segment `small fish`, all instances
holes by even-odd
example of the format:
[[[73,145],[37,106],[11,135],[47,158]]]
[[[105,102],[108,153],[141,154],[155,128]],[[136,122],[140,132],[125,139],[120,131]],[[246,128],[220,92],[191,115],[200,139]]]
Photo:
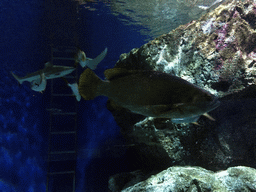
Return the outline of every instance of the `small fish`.
[[[47,84],[47,79],[46,81],[45,75],[43,72],[41,75],[40,73],[40,78],[37,79],[32,81],[31,84],[31,89],[35,91],[40,92],[42,93],[45,89]]]
[[[75,57],[75,61],[76,63],[80,63],[81,67],[85,68],[84,67],[86,66],[93,70],[95,70],[98,64],[103,60],[107,53],[107,48],[105,48],[105,50],[99,55],[95,58],[94,59],[88,58],[86,58],[86,54],[81,50],[78,50],[78,51]]]
[[[130,70],[119,68],[113,68],[105,71],[104,73],[107,80],[101,80],[91,69],[86,69],[81,75],[79,81],[79,94],[86,100],[90,100],[102,95],[107,97],[118,106],[125,108],[134,113],[157,118],[171,118],[171,121],[175,123],[187,123],[196,122],[200,116],[206,114],[208,112],[213,110],[218,107],[220,103],[217,98],[206,91],[196,86],[181,78],[166,73],[154,71]]]
[[[25,81],[31,82],[36,81],[41,78],[41,74],[44,73],[46,79],[52,79],[62,77],[69,74],[73,72],[76,68],[72,67],[62,66],[53,65],[49,62],[48,61],[45,65],[44,69],[42,69],[33,73],[26,75],[28,76],[23,77],[19,77],[12,72],[11,73],[16,80],[21,84]]]

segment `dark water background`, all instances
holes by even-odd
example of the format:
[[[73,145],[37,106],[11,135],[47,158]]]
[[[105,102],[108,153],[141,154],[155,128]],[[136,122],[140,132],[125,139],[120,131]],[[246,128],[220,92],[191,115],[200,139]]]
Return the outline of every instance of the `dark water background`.
[[[131,26],[124,26],[111,12],[110,8],[101,2],[90,5],[96,9],[90,10],[69,0],[45,0],[22,1],[18,0],[1,0],[0,5],[0,53],[1,62],[0,79],[0,178],[0,190],[5,192],[18,191],[40,192],[46,190],[48,136],[49,124],[49,113],[46,109],[50,107],[50,82],[43,94],[32,91],[26,82],[19,86],[17,81],[11,76],[10,71],[20,76],[36,71],[44,67],[44,63],[50,60],[51,46],[78,46],[91,58],[95,57],[108,46],[108,53],[106,57],[99,65],[95,72],[102,78],[105,69],[113,67],[121,54],[128,52],[133,48],[139,47],[145,43],[145,39],[151,38],[141,34]],[[129,161],[125,149],[121,147],[124,141],[119,133],[119,129],[110,113],[105,106],[107,98],[99,97],[92,101],[86,101],[82,100],[79,104],[77,177],[77,191],[107,191],[107,184],[109,176],[119,172],[133,170],[133,165],[129,165]],[[117,149],[117,152],[108,150]]]

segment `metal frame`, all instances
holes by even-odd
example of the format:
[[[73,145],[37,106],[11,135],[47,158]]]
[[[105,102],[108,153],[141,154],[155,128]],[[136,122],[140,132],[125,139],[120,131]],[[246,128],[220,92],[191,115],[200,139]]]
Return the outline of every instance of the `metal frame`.
[[[53,191],[53,188],[57,186],[54,185],[58,185],[59,180],[61,180],[66,177],[71,179],[73,181],[63,182],[64,187],[68,183],[72,183],[72,191],[75,192],[76,182],[76,170],[77,148],[77,115],[78,103],[75,98],[73,98],[75,107],[75,111],[68,111],[62,112],[64,111],[58,112],[50,111],[50,126],[48,140],[48,157],[47,162],[48,166],[47,171],[47,182],[46,191],[48,192]],[[75,47],[59,47],[50,49],[52,54],[51,61],[55,66],[55,60],[60,60],[64,63],[66,61],[74,60],[74,58],[65,56],[72,53],[75,53],[76,49]],[[53,129],[57,124],[54,124],[54,119],[63,118],[63,116],[67,116],[67,118],[74,118],[74,129],[70,131],[62,130],[57,131]],[[63,136],[68,136],[68,138],[73,138],[73,150],[61,150],[63,149],[56,150],[55,142],[54,138],[60,138]],[[51,105],[50,103],[51,108],[54,108],[54,98],[59,97],[69,97],[73,94],[58,94],[54,93],[54,83],[55,79],[52,79],[51,82]],[[75,77],[69,76],[66,78],[73,78],[77,81],[78,78],[77,69],[75,71]],[[70,189],[66,188],[66,190],[71,191]],[[68,144],[67,141],[63,143]],[[63,54],[64,56],[59,56]]]

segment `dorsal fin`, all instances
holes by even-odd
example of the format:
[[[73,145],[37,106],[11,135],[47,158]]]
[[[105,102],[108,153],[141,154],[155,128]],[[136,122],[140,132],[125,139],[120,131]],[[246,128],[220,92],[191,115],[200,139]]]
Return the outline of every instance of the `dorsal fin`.
[[[111,80],[118,78],[128,76],[126,75],[130,75],[132,74],[141,72],[141,70],[129,70],[122,68],[111,68],[113,69],[108,69],[104,71],[104,76],[105,74],[106,79]]]
[[[45,62],[45,68],[47,68],[53,66],[51,62],[47,62],[46,64]]]

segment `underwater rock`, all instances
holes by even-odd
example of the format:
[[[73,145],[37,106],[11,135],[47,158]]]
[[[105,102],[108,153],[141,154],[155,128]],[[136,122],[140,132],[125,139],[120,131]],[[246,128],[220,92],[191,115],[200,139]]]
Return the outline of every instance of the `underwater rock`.
[[[110,177],[108,183],[108,188],[109,188],[111,192],[117,192],[121,191],[121,190],[136,184],[137,183],[142,181],[148,178],[149,176],[146,177],[141,171],[135,171],[133,172],[128,172],[117,174],[113,176]]]
[[[122,183],[120,186],[116,186],[110,185],[115,182],[118,177],[116,176],[110,178],[109,183],[109,188],[112,192],[116,192],[118,187],[122,187],[123,190],[118,190],[123,192],[142,191],[219,191],[223,192],[234,191],[256,191],[256,170],[248,167],[239,166],[237,167],[231,167],[226,170],[214,173],[214,172],[204,169],[200,167],[171,167],[155,175],[153,175],[149,178],[134,185],[129,184],[131,174],[126,173],[128,182],[126,186]],[[119,185],[118,181],[115,185]],[[135,176],[138,177],[138,175]]]
[[[167,72],[176,75],[201,87],[220,97],[241,90],[250,85],[255,83],[254,78],[256,74],[255,66],[256,56],[256,12],[255,14],[256,5],[251,2],[245,2],[245,3],[233,1],[219,6],[213,11],[206,14],[196,21],[193,21],[185,25],[180,26],[174,30],[151,41],[139,48],[135,48],[127,54],[122,54],[119,60],[116,64],[116,67],[123,67],[129,69],[150,69]]]
[[[173,124],[169,119],[159,119],[137,115],[121,109],[115,109],[107,104],[128,143],[134,145],[130,148],[135,157],[132,163],[141,164],[141,168],[149,172],[155,170],[163,170],[174,165],[188,165],[201,166],[214,171],[226,169],[231,166],[243,165],[255,168],[256,146],[256,129],[255,112],[256,104],[255,100],[256,92],[255,80],[256,72],[256,35],[255,31],[256,25],[256,4],[250,1],[244,2],[229,1],[219,6],[215,10],[204,15],[197,21],[193,21],[155,39],[139,48],[135,48],[126,54],[122,54],[115,67],[130,69],[136,69],[157,70],[179,76],[214,94],[220,98],[221,105],[210,113],[217,121],[211,121],[204,117],[200,118],[198,122],[200,126],[189,124]]]

